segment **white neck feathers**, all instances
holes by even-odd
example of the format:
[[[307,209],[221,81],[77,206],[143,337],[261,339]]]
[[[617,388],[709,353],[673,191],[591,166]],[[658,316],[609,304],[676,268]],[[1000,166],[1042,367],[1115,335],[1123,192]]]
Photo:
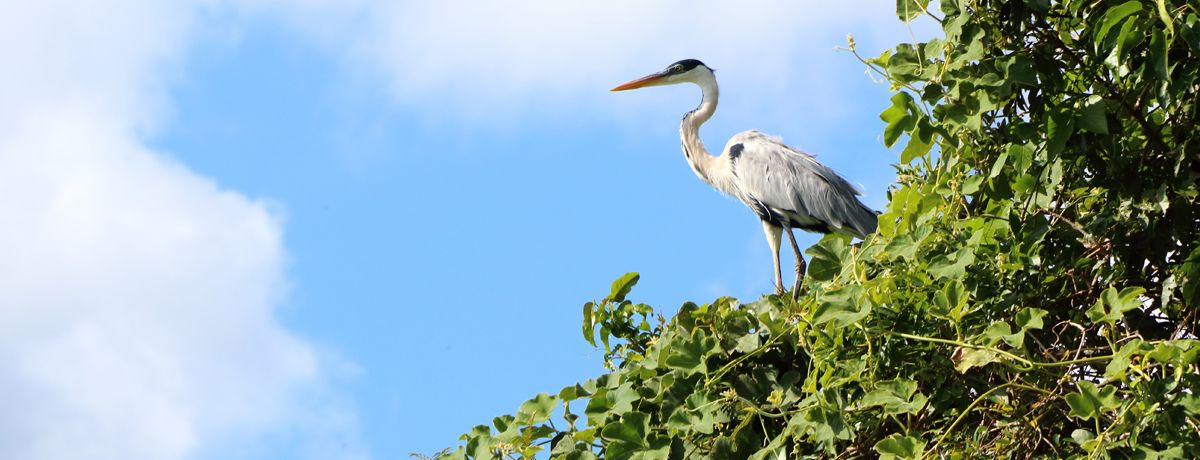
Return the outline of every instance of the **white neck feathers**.
[[[714,76],[708,72],[703,72],[693,81],[701,88],[703,95],[700,105],[694,110],[686,114],[682,119],[680,129],[681,143],[688,163],[699,178],[708,183],[714,185],[711,174],[716,158],[708,152],[699,136],[699,127],[711,118],[715,111],[718,104],[719,92]]]

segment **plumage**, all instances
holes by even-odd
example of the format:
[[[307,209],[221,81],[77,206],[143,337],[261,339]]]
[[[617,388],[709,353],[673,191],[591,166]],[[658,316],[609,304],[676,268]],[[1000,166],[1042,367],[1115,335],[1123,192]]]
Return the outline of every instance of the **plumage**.
[[[782,227],[800,228],[821,233],[838,232],[861,238],[875,231],[877,220],[876,214],[865,206],[856,198],[861,192],[831,169],[817,161],[815,157],[784,144],[778,139],[753,130],[735,135],[729,142],[724,154],[732,164],[731,168],[738,191],[734,196],[753,209],[763,219]]]
[[[818,162],[814,156],[784,144],[780,139],[753,130],[740,133],[730,139],[721,155],[715,157],[706,150],[699,136],[699,127],[715,113],[719,97],[719,91],[713,71],[700,61],[688,59],[669,65],[665,70],[615,87],[615,91],[670,84],[694,83],[702,89],[702,98],[699,106],[685,115],[680,124],[681,143],[687,162],[698,177],[718,190],[744,202],[760,219],[774,258],[776,292],[783,292],[779,258],[781,235],[786,233],[796,257],[796,281],[793,293],[798,293],[806,266],[791,229],[796,228],[819,233],[835,232],[863,238],[877,229],[877,214],[857,200],[861,192],[830,168]]]

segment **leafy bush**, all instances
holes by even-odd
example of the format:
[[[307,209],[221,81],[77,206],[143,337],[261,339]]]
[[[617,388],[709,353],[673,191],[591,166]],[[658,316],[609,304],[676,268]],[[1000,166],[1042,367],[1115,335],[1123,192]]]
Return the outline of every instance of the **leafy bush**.
[[[605,348],[609,373],[550,395],[537,395],[517,411],[464,434],[465,445],[438,455],[450,458],[530,457],[539,451],[561,459],[878,457],[887,458],[1067,457],[1200,458],[1200,384],[1197,309],[1200,304],[1200,209],[1197,180],[1200,175],[1200,11],[1194,1],[943,0],[938,12],[927,12],[927,0],[897,0],[898,17],[905,22],[923,16],[940,23],[945,38],[900,46],[862,61],[896,91],[883,114],[885,145],[904,144],[878,233],[858,244],[830,235],[811,249],[806,291],[798,300],[770,295],[747,305],[725,297],[703,306],[687,302],[669,322],[655,317],[653,308],[626,300],[637,274],[622,276],[603,300],[585,305],[584,338]],[[558,427],[550,418],[561,407]]]

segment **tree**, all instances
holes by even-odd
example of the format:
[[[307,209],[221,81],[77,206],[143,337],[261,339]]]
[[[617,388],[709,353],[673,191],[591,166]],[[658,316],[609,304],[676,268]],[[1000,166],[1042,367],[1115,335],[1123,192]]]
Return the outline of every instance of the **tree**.
[[[448,458],[528,457],[541,450],[563,459],[858,457],[911,458],[1039,457],[1200,458],[1200,384],[1197,309],[1200,304],[1200,203],[1196,178],[1200,177],[1200,8],[1194,1],[1014,0],[943,0],[935,13],[926,0],[897,0],[897,14],[905,22],[922,16],[941,24],[945,38],[897,46],[877,57],[862,58],[850,40],[849,50],[896,91],[883,114],[885,145],[904,145],[878,233],[858,244],[830,235],[808,250],[811,259],[805,291],[798,301],[770,295],[747,305],[726,297],[704,305],[686,303],[670,321],[655,320],[653,308],[625,299],[639,277],[630,273],[615,282],[608,297],[584,306],[584,338],[605,347],[609,373],[526,401],[518,411],[463,434],[464,446],[439,454]],[[560,427],[549,421],[561,407]]]

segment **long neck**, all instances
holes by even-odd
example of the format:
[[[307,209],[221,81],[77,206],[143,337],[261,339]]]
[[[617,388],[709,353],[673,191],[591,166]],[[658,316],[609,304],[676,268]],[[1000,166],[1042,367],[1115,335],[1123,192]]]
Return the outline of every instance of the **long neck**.
[[[708,152],[699,136],[699,127],[713,116],[718,103],[719,92],[715,79],[710,77],[696,81],[703,91],[703,97],[699,107],[685,115],[681,121],[680,130],[681,143],[687,161],[697,176],[708,183],[713,184],[711,173],[717,158]]]

